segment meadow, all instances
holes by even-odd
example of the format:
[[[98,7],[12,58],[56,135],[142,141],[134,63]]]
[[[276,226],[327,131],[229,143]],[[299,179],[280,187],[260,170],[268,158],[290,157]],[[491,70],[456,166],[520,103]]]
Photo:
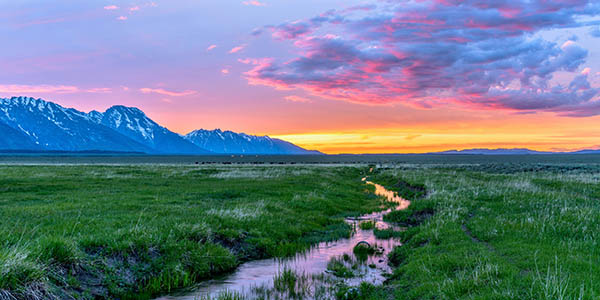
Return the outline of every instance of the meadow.
[[[354,168],[307,167],[243,167],[119,166],[4,166],[0,170],[0,299],[67,298],[148,298],[231,270],[245,260],[291,255],[318,241],[348,236],[350,230],[343,220],[345,216],[369,212],[379,207],[381,200],[360,183],[362,169]]]
[[[597,299],[600,295],[600,254],[598,246],[600,230],[600,167],[596,164],[525,164],[503,164],[421,167],[403,167],[380,169],[373,179],[391,188],[398,179],[427,187],[427,195],[414,201],[408,210],[389,218],[407,226],[407,230],[402,235],[404,245],[395,249],[389,258],[396,270],[383,288],[394,294],[395,299]]]
[[[472,159],[455,157],[444,163],[436,157],[423,161],[386,161],[377,164],[285,165],[65,165],[5,165],[0,167],[0,299],[91,298],[151,298],[234,269],[242,262],[259,258],[289,256],[317,242],[347,236],[351,231],[343,219],[381,209],[382,199],[373,194],[373,188],[363,183],[360,178],[369,174],[369,180],[383,185],[413,202],[408,210],[390,213],[385,219],[402,227],[404,231],[378,232],[383,239],[398,235],[404,244],[388,255],[393,271],[382,286],[361,285],[357,290],[341,286],[335,297],[343,299],[596,299],[600,294],[600,254],[597,243],[600,230],[600,159],[596,156],[574,156],[560,160],[550,156],[490,157],[488,161],[479,156]]]

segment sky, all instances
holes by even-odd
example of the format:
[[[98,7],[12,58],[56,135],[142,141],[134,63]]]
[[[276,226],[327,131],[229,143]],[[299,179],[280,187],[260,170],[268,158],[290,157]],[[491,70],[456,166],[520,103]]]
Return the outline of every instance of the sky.
[[[84,111],[103,110],[115,104],[138,107],[160,124],[182,135],[198,128],[227,130],[281,138],[307,148],[330,153],[417,153],[455,149],[482,148],[525,148],[555,151],[600,148],[600,2],[580,0],[417,0],[413,1],[389,0],[354,1],[350,0],[183,0],[126,1],[92,0],[22,0],[0,2],[0,97],[32,96]]]

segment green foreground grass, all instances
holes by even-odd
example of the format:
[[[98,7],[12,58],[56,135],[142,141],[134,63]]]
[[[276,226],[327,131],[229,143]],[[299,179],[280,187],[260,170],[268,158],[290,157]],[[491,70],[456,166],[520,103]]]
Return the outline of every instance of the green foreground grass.
[[[369,212],[382,204],[360,180],[367,167],[272,166],[258,167],[206,167],[110,166],[16,166],[0,169],[0,298],[26,298],[30,296],[135,298],[157,294],[204,279],[234,268],[242,261],[264,257],[290,255],[317,241],[336,238],[349,233],[342,216]],[[405,232],[375,232],[383,237],[400,235],[405,245],[396,248],[389,256],[394,272],[383,286],[366,285],[337,294],[340,299],[595,299],[600,298],[600,252],[597,244],[600,233],[600,166],[595,164],[537,164],[529,161],[522,164],[392,165],[376,168],[368,180],[384,185],[413,201],[408,211],[389,214],[385,220],[407,227]]]
[[[380,180],[389,188],[406,193],[404,185],[393,184],[399,180],[427,187],[427,197],[414,199],[408,211],[388,216],[388,220],[409,226],[402,235],[405,245],[396,248],[389,258],[395,269],[394,274],[382,289],[389,290],[395,299],[598,299],[600,295],[600,251],[598,245],[600,230],[600,169],[598,165],[569,165],[521,166],[494,164],[493,165],[413,167],[409,166],[379,169],[371,179],[376,182]],[[370,298],[368,294],[361,298]]]
[[[362,169],[343,167],[288,167],[282,166],[260,167],[111,166],[0,166],[0,299],[83,298],[148,298],[232,270],[245,260],[294,254],[319,241],[347,236],[351,229],[343,221],[345,216],[363,214],[377,209],[382,203],[360,180]]]

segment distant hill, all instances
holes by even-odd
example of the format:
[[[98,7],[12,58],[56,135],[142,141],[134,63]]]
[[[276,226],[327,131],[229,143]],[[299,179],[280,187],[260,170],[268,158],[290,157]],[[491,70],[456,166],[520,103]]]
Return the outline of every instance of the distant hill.
[[[431,154],[451,155],[455,154],[474,155],[536,155],[566,154],[600,154],[600,150],[584,150],[569,152],[559,152],[537,151],[524,148],[500,148],[496,149],[478,148],[473,149],[457,150],[452,150],[437,152],[426,153]]]
[[[267,137],[260,137],[220,130],[197,130],[183,137],[158,124],[146,116],[144,112],[137,108],[118,105],[111,107],[104,112],[93,111],[86,113],[70,108],[66,108],[52,102],[26,97],[0,98],[0,152],[9,153],[27,152],[32,153],[42,152],[69,153],[84,152],[103,153],[188,154],[200,155],[205,154],[231,154],[235,153],[262,154],[319,154],[319,152],[306,150],[288,142]]]

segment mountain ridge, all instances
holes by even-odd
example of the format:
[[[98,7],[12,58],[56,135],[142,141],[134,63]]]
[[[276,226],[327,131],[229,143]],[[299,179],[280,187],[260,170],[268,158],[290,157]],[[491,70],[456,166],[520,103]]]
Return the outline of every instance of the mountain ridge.
[[[426,154],[449,155],[542,155],[565,154],[593,154],[600,153],[600,149],[588,149],[573,151],[541,151],[533,150],[526,148],[492,148],[494,149],[486,148],[470,148],[472,149],[454,150],[450,150],[435,152],[424,153]]]
[[[243,133],[236,133],[228,130],[224,131],[220,129],[211,130],[199,129],[186,134],[184,137],[199,146],[213,152],[235,154],[268,154],[272,155],[283,154],[323,154],[317,151],[306,150],[289,142],[267,136],[262,136],[250,135]]]
[[[18,150],[40,152],[101,152],[190,155],[224,154],[321,154],[320,152],[307,150],[288,142],[271,138],[267,136],[261,137],[227,131],[228,139],[223,142],[230,147],[219,147],[209,142],[199,140],[197,136],[183,136],[171,131],[152,120],[140,108],[117,105],[108,108],[104,113],[94,110],[87,113],[71,108],[67,108],[53,102],[33,97],[22,97],[0,98],[0,132],[4,132],[0,139],[0,151],[14,152]],[[206,130],[200,129],[192,132],[202,132],[209,136],[223,134],[221,130]],[[215,151],[209,151],[200,145],[212,145]],[[241,140],[248,141],[240,144]],[[272,148],[266,147],[267,143]]]

